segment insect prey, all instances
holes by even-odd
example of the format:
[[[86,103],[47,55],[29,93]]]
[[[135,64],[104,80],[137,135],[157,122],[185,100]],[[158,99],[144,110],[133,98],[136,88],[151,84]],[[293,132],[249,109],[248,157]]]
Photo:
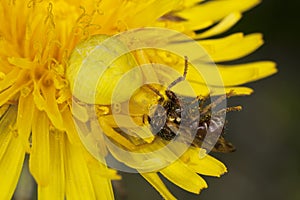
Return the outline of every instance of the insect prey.
[[[188,97],[175,94],[171,89],[177,84],[185,80],[188,72],[188,59],[185,55],[185,60],[183,76],[179,77],[169,84],[169,85],[164,92],[165,96],[157,89],[149,84],[147,87],[159,96],[158,103],[154,110],[151,111],[147,119],[151,129],[152,133],[165,140],[169,141],[175,139],[180,135],[190,139],[192,146],[204,148],[211,146],[213,151],[218,152],[231,152],[235,150],[235,147],[229,142],[225,140],[224,136],[225,128],[224,126],[225,122],[221,116],[222,112],[226,112],[240,109],[240,107],[231,107],[224,110],[220,110],[216,115],[212,116],[212,108],[224,100],[224,97],[220,97],[213,102],[209,102],[207,97],[202,98],[199,96],[195,98]],[[213,138],[218,138],[214,140]]]

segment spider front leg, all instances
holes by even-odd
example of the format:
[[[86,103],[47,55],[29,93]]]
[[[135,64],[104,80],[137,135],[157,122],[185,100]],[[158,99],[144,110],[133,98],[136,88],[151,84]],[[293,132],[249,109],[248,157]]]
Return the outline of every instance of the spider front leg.
[[[130,142],[127,138],[123,137],[121,134],[114,130],[113,125],[110,121],[105,118],[107,117],[99,117],[98,121],[99,121],[101,128],[102,128],[105,135],[123,146],[127,149],[131,150],[135,150],[136,148],[136,146]]]
[[[150,85],[146,85],[147,87],[160,97],[159,102],[163,102],[165,100],[163,95],[158,91],[160,90],[158,90],[152,86]]]

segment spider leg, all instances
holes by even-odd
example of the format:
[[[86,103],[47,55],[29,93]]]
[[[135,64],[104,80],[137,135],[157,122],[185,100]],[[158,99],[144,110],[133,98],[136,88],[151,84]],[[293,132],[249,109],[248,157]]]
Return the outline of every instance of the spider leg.
[[[160,97],[160,101],[164,102],[162,101],[164,101],[164,96],[158,91],[160,90],[158,90],[152,86],[150,85],[146,85],[147,87]]]
[[[105,117],[101,117],[98,121],[99,121],[100,125],[103,130],[104,134],[113,140],[120,144],[127,149],[132,150],[136,149],[136,146],[133,144],[126,138],[121,135],[116,131],[114,130],[112,125],[111,124]]]

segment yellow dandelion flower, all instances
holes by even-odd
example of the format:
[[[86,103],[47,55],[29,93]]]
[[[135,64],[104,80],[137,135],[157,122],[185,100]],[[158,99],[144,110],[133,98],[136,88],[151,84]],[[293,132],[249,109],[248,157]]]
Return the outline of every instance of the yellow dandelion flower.
[[[111,36],[131,29],[147,27],[160,27],[178,31],[196,40],[216,63],[238,59],[256,50],[263,43],[261,34],[245,35],[238,33],[217,39],[204,39],[224,32],[234,25],[241,17],[241,13],[258,4],[260,0],[246,0],[242,2],[238,0],[212,1],[192,0],[113,0],[86,1],[52,0],[27,0],[21,1],[5,0],[0,2],[0,64],[0,191],[0,199],[10,199],[18,182],[25,156],[29,154],[29,170],[38,185],[38,199],[114,199],[111,181],[120,179],[117,171],[108,167],[104,158],[109,153],[129,167],[138,167],[143,159],[147,160],[149,153],[154,152],[151,158],[156,157],[155,151],[164,147],[169,142],[148,132],[150,127],[141,116],[147,114],[151,105],[158,100],[157,87],[142,88],[137,92],[132,88],[134,94],[130,101],[130,112],[138,116],[133,120],[142,126],[133,132],[140,137],[136,140],[125,136],[111,116],[112,108],[106,105],[96,105],[96,116],[89,116],[88,107],[73,95],[71,87],[74,82],[70,73],[70,66],[83,62],[84,57],[77,60],[76,49],[83,48],[83,54],[89,53],[90,42],[95,38],[100,42],[103,35]],[[206,182],[198,174],[213,176],[219,176],[226,172],[226,168],[222,163],[208,155],[203,149],[194,146],[188,148],[178,159],[174,159],[173,152],[163,151],[164,155],[149,163],[142,164],[149,169],[136,168],[147,181],[166,199],[175,199],[160,179],[158,172],[180,187],[190,192],[197,193],[202,189],[207,187]],[[263,78],[276,72],[275,63],[268,61],[231,65],[216,64],[225,87],[225,92],[234,91],[233,95],[246,95],[252,92],[251,88],[237,86],[245,83]],[[113,95],[105,90],[118,81],[110,82],[110,78],[124,74],[135,65],[147,62],[164,63],[181,72],[184,65],[184,60],[160,50],[142,50],[125,55],[113,63],[107,77],[99,82],[100,94]],[[102,138],[95,138],[90,133],[96,127],[96,123],[101,126],[106,136],[116,145],[129,152],[136,152],[147,156],[136,158],[124,157]],[[199,95],[206,95],[211,92],[197,83],[203,80],[194,74],[192,66],[186,78]],[[79,135],[85,135],[87,141],[98,141],[97,145],[87,149]],[[154,162],[167,164],[155,171],[151,170]],[[174,147],[186,147],[182,142],[175,143]],[[115,104],[114,109],[118,110],[122,104]],[[126,118],[121,123],[128,128]],[[123,100],[128,97],[122,95],[118,98]],[[76,126],[81,123],[84,131]],[[98,155],[91,155],[95,148]],[[88,44],[85,49],[81,45]],[[139,82],[138,78],[131,81]],[[93,48],[99,43],[93,43]],[[169,156],[173,158],[165,160]]]

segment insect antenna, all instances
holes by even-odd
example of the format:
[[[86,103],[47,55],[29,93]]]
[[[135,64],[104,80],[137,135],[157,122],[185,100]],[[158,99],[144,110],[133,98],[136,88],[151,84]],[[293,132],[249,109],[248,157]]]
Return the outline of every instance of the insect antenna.
[[[173,87],[180,82],[185,80],[187,74],[188,66],[188,57],[186,56],[184,56],[185,62],[184,71],[183,76],[178,78],[171,83],[167,88],[167,90],[169,90]]]

